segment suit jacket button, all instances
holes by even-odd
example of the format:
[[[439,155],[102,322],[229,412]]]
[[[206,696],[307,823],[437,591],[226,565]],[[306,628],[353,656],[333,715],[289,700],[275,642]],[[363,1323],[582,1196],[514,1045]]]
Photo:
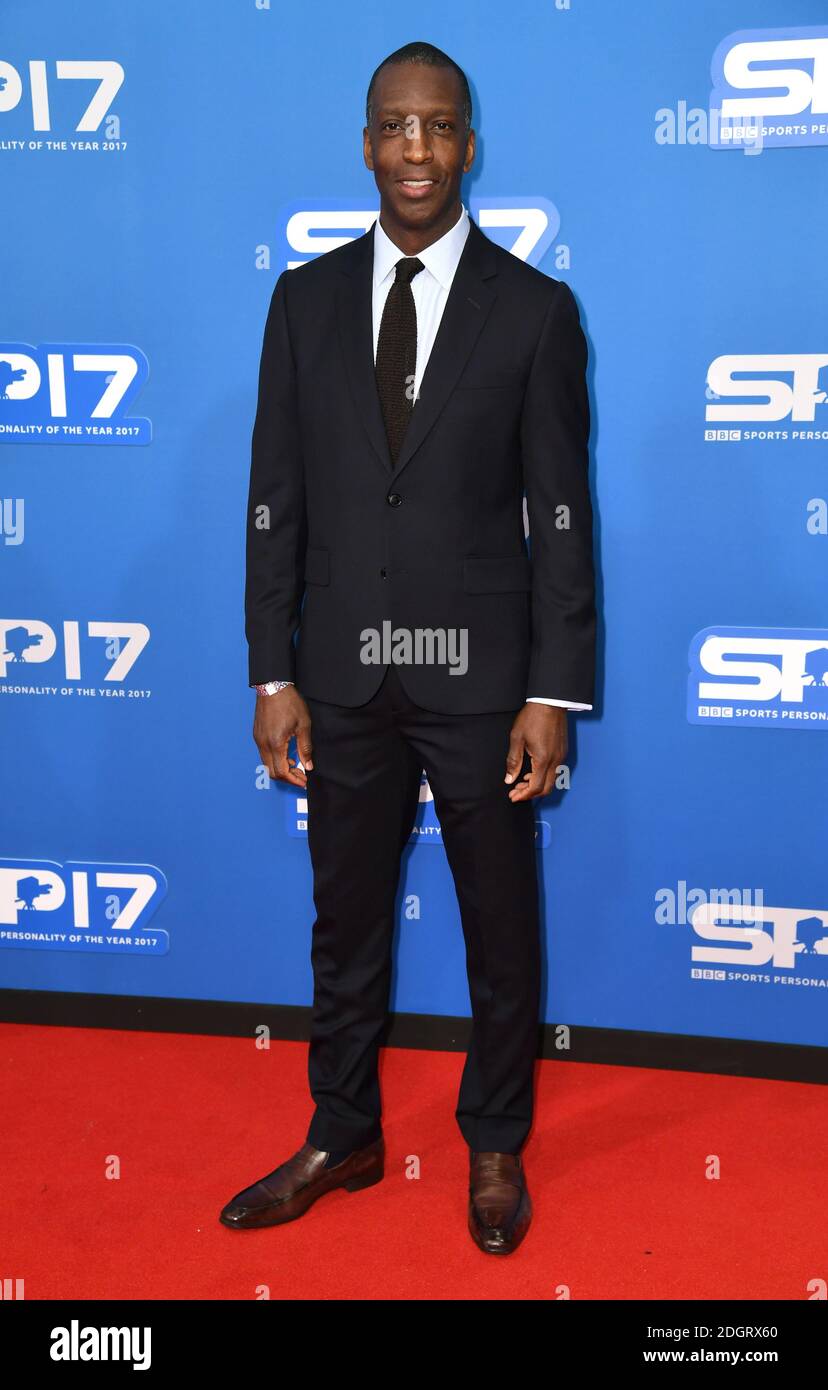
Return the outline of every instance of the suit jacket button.
[[[380,568],[380,577],[385,578],[387,577],[387,570],[384,566]]]
[[[392,493],[387,496],[387,501],[390,506],[397,507],[401,505],[403,500],[401,495],[397,493]]]

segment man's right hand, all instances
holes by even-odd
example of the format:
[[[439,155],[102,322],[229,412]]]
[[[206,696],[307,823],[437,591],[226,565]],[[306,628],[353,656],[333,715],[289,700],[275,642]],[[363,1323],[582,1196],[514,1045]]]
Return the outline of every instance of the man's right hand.
[[[312,770],[311,718],[308,706],[295,687],[291,685],[272,695],[257,694],[254,720],[253,735],[263,763],[273,780],[282,780],[305,788],[307,784],[306,772],[299,770],[295,759],[287,757],[290,738],[296,736],[298,757],[304,768]]]

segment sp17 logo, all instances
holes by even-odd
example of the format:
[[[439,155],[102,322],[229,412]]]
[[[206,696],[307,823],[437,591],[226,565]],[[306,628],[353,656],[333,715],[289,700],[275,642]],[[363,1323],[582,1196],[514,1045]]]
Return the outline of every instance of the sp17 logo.
[[[89,951],[151,955],[168,953],[169,933],[150,926],[151,919],[168,892],[165,876],[155,866],[68,861],[63,865],[54,861],[0,859],[0,947],[31,949]]]
[[[817,973],[828,974],[828,913],[821,911],[752,905],[705,902],[696,906],[689,915],[690,924],[698,937],[714,945],[692,945],[692,961],[756,968],[769,964],[778,969],[793,970],[802,965]]]
[[[28,64],[28,91],[32,120],[31,129],[36,132],[48,132],[52,130],[51,104],[56,98],[58,84],[73,81],[96,82],[95,87],[86,105],[73,113],[78,117],[72,128],[78,132],[93,132],[98,130],[124,80],[124,68],[115,60],[57,60],[54,65],[54,78],[50,80],[47,64],[44,60],[31,60]],[[7,61],[0,59],[0,116],[13,111],[23,102],[26,85],[20,71]],[[5,130],[5,122],[0,130]]]
[[[726,37],[717,47],[711,63],[712,86],[710,108],[720,111],[721,120],[710,128],[716,132],[710,143],[713,148],[738,148],[759,138],[763,147],[828,144],[828,26],[813,26],[809,27],[738,31]]]
[[[826,389],[820,387],[820,374],[828,365],[828,353],[807,354],[759,354],[718,356],[710,365],[707,376],[709,391],[717,400],[707,402],[705,419],[709,422],[776,422],[789,418],[792,422],[811,423],[815,420],[817,407],[826,403]],[[751,373],[767,373],[763,376],[747,375]]]
[[[368,231],[378,216],[378,210],[365,207],[364,201],[306,200],[288,205],[284,210],[284,243],[278,246],[278,256],[288,269],[293,269],[352,240]],[[532,265],[537,265],[555,241],[561,226],[560,212],[550,200],[538,195],[527,199],[509,198],[476,198],[469,201],[470,215],[490,238],[503,244],[512,254]]]
[[[36,347],[18,343],[0,343],[0,441],[21,443],[150,444],[152,423],[146,418],[128,416],[126,411],[150,375],[147,358],[138,347],[126,345],[85,345],[50,343]]]
[[[54,628],[40,619],[0,618],[0,678],[21,676],[21,667],[51,662],[58,649],[58,636]],[[109,621],[88,621],[85,633],[91,638],[105,639],[104,657],[112,662],[102,678],[109,682],[123,682],[151,637],[149,628],[144,623]],[[81,623],[67,619],[62,624],[62,673],[66,683],[99,678],[99,664],[93,662],[95,670],[89,674],[82,670],[81,643]]]
[[[687,715],[689,723],[828,730],[828,629],[710,628],[697,633],[690,646]]]

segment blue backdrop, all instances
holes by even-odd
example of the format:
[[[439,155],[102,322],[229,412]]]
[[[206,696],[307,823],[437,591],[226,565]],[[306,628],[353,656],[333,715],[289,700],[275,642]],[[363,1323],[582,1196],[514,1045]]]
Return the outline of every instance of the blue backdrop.
[[[269,296],[279,272],[370,226],[378,197],[361,155],[366,83],[378,61],[401,44],[424,37],[448,51],[470,74],[480,147],[463,199],[489,235],[573,286],[589,342],[602,618],[600,699],[593,715],[571,717],[571,784],[536,806],[549,961],[543,1014],[550,1022],[824,1044],[828,974],[825,789],[828,770],[827,299],[828,6],[821,0],[696,0],[696,4],[602,0],[422,1],[414,19],[375,0],[305,7],[251,0],[152,0],[116,6],[91,0],[4,0],[0,58],[3,283],[0,352],[3,835],[0,847],[0,973],[9,987],[309,1004],[311,887],[302,799],[263,774],[253,740],[243,627],[244,515],[259,352]],[[421,826],[405,859],[393,1007],[403,1011],[468,1014],[463,945],[453,888],[425,787]]]

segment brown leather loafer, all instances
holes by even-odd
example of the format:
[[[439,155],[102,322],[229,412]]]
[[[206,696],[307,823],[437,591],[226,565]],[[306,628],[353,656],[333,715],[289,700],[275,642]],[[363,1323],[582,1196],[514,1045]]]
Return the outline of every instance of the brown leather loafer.
[[[478,1246],[487,1253],[508,1254],[517,1248],[528,1230],[532,1214],[532,1207],[520,1155],[472,1151],[470,1159],[470,1176],[468,1221],[470,1233]]]
[[[341,1187],[352,1192],[377,1184],[384,1176],[384,1137],[380,1138],[370,1145],[352,1153],[342,1163],[330,1168],[323,1167],[329,1153],[318,1150],[306,1142],[299,1151],[269,1174],[233,1197],[220,1213],[219,1220],[231,1229],[254,1229],[283,1223],[298,1218],[323,1194]]]

